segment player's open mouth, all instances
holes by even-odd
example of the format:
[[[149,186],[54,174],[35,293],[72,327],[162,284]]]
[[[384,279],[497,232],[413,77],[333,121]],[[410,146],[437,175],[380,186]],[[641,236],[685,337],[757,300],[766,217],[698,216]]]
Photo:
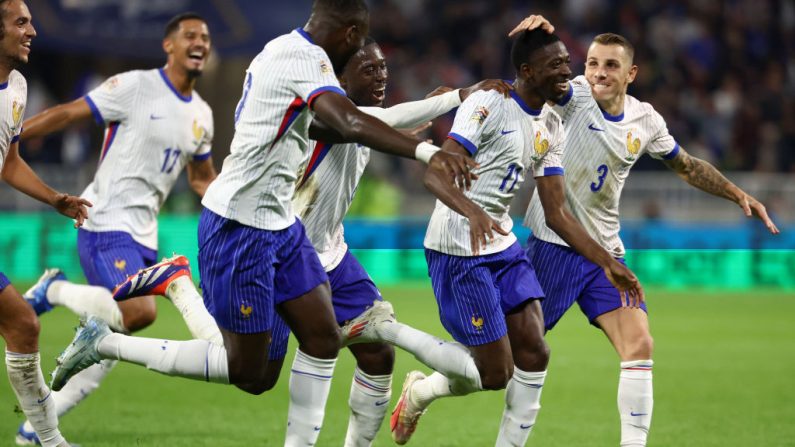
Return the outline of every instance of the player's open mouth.
[[[567,91],[568,87],[568,81],[564,81],[555,84],[555,88],[558,92],[563,93],[565,93]]]
[[[30,52],[31,42],[32,41],[27,41],[22,43],[22,47],[29,52]]]
[[[596,83],[594,84],[590,84],[592,85],[592,89],[596,92],[601,92],[606,91],[609,87],[609,85],[600,83]]]
[[[204,60],[204,52],[200,51],[193,51],[188,54],[189,59],[200,62]]]
[[[379,102],[384,100],[385,96],[385,86],[379,88],[372,91],[372,95],[375,100],[379,101]]]

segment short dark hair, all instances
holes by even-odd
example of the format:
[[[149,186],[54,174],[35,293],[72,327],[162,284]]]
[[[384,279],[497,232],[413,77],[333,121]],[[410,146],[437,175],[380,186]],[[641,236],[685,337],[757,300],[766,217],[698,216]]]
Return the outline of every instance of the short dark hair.
[[[0,0],[0,38],[1,40],[4,36],[5,32],[4,28],[3,19],[5,18],[6,8],[7,3],[11,0]]]
[[[550,33],[542,29],[538,28],[531,30],[526,30],[519,34],[513,43],[511,51],[511,61],[518,72],[523,63],[527,63],[534,52],[539,49],[561,40],[556,34]]]
[[[322,14],[331,16],[343,23],[347,23],[357,15],[362,13],[369,14],[369,9],[364,0],[314,0],[312,7],[312,14]]]
[[[604,33],[598,35],[593,39],[593,43],[598,43],[602,45],[615,45],[623,47],[625,51],[629,58],[630,64],[634,58],[634,47],[629,40],[622,36],[617,34],[611,33]]]
[[[164,38],[168,37],[179,28],[182,21],[195,19],[207,23],[207,22],[202,16],[197,13],[193,12],[186,12],[177,15],[170,19],[165,28],[164,34]]]

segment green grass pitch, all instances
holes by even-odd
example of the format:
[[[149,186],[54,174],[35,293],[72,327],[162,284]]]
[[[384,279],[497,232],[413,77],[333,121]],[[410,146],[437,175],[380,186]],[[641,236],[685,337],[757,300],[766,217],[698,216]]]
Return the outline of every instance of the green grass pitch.
[[[795,295],[784,292],[735,293],[650,291],[651,324],[655,342],[655,409],[649,446],[795,446]],[[162,376],[133,365],[119,365],[95,394],[61,420],[61,429],[68,439],[86,446],[201,446],[282,445],[287,405],[287,367],[276,389],[261,396],[251,396],[230,387]],[[543,408],[528,445],[551,446],[618,446],[619,432],[616,399],[618,359],[602,333],[590,326],[575,307],[548,337],[553,354],[542,401]],[[492,446],[502,411],[502,392],[485,392],[474,395],[438,401],[430,407],[409,446]],[[353,366],[351,354],[343,352],[338,362],[319,446],[342,446],[348,418],[347,399]],[[424,330],[444,336],[429,287],[385,288],[383,294],[393,302],[400,320]],[[42,352],[45,375],[54,367],[54,358],[70,339],[77,318],[63,308],[42,317]],[[14,412],[16,402],[3,370],[0,387],[0,445],[11,445],[22,416]],[[158,322],[139,335],[183,339],[189,336],[178,314],[166,300],[160,300]],[[405,373],[413,369],[428,371],[408,354],[398,352],[391,406],[396,401]],[[374,444],[383,446],[392,445],[386,420]]]

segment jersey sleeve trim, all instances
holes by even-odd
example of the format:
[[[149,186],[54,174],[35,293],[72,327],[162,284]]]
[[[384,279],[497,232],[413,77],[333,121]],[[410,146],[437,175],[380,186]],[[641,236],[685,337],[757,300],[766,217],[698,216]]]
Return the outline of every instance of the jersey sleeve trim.
[[[193,156],[193,161],[203,161],[209,159],[212,154],[212,153],[208,151],[208,152],[201,154],[197,154]]]
[[[104,126],[104,120],[98,108],[94,102],[89,95],[84,95],[84,99],[88,105],[96,122],[101,126]]]
[[[560,167],[545,167],[543,172],[543,176],[553,176],[560,175],[560,176],[564,175],[564,168]]]
[[[675,143],[675,145],[673,149],[667,154],[662,157],[665,160],[670,160],[676,157],[680,151],[680,147],[678,143]]]
[[[569,87],[568,92],[557,104],[557,105],[562,106],[566,106],[573,96],[574,87],[573,86],[570,81],[568,83]]]
[[[471,154],[469,155],[474,155],[477,151],[477,147],[473,143],[463,136],[456,133],[449,133],[447,138],[457,142],[467,150]]]
[[[320,87],[314,90],[307,95],[307,104],[312,109],[314,100],[322,94],[324,93],[331,92],[339,94],[343,96],[346,96],[345,92],[341,88],[334,86],[323,86],[325,87]]]
[[[18,135],[14,135],[11,140],[10,143],[13,144],[19,141],[20,137],[20,134],[16,134]]]

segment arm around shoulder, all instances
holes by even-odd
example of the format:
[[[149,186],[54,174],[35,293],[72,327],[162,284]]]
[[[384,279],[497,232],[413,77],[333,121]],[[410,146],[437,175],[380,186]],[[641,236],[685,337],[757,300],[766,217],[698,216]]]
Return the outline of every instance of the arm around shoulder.
[[[81,97],[71,102],[55,106],[45,110],[24,121],[21,139],[24,140],[42,137],[61,130],[72,124],[90,119],[93,114],[92,109],[86,97]]]

